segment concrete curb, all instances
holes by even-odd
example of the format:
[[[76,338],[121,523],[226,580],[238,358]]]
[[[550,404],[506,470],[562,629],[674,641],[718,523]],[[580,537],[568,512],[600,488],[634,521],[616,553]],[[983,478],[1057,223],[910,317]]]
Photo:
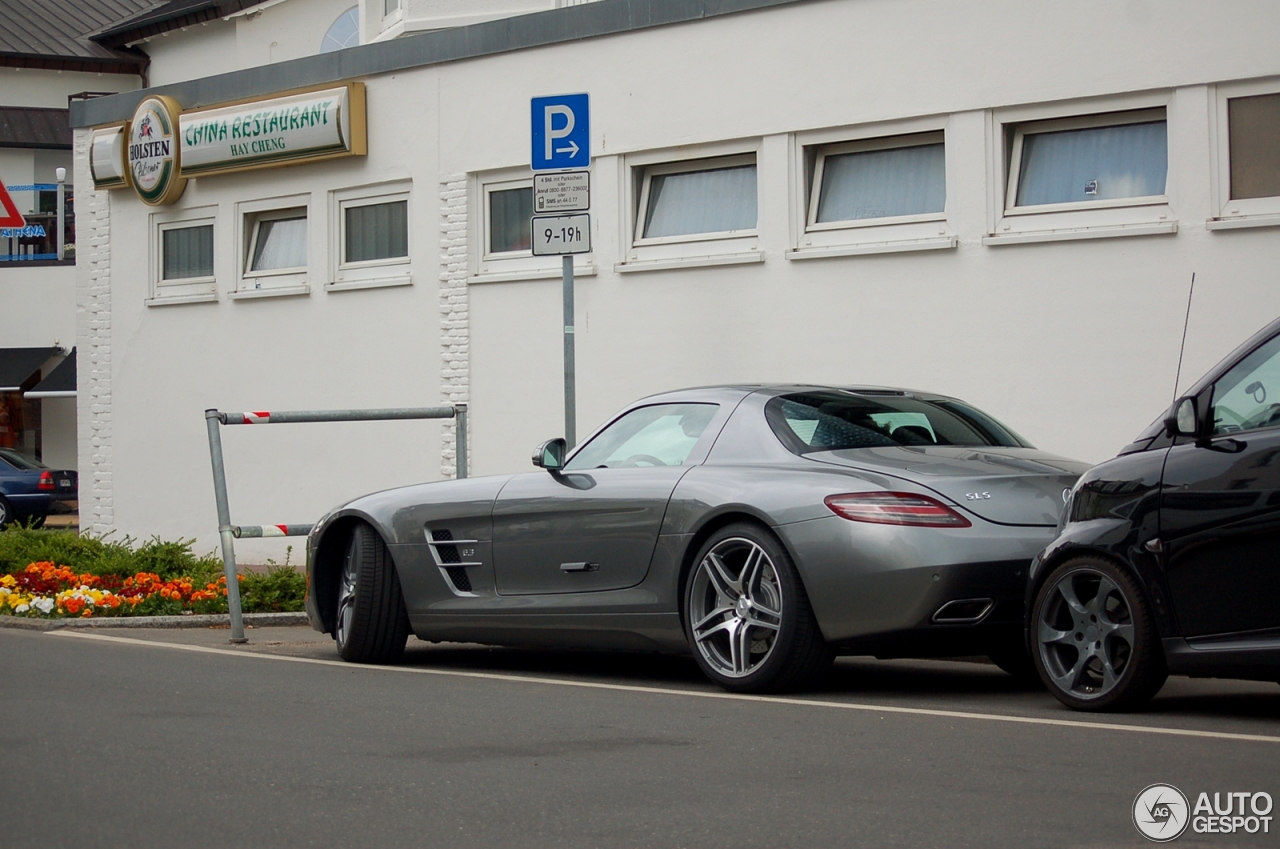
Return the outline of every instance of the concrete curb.
[[[0,614],[0,628],[8,628],[37,631],[49,631],[70,628],[199,628],[231,625],[229,613],[208,615],[154,616],[132,617],[109,617],[81,619],[42,619]],[[293,626],[309,624],[305,612],[286,612],[282,613],[250,613],[242,615],[245,625],[255,627]]]

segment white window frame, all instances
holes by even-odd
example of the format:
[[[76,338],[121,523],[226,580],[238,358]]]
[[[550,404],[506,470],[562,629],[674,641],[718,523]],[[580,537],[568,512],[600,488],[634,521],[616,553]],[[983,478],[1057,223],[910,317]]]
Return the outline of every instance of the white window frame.
[[[218,300],[217,283],[217,274],[221,264],[219,257],[219,242],[218,207],[214,205],[151,213],[149,227],[151,246],[149,261],[150,292],[145,304],[152,306],[186,303],[210,302]],[[183,229],[197,226],[212,226],[214,238],[214,272],[212,276],[165,281],[163,277],[163,233],[168,230]]]
[[[952,146],[948,140],[949,116],[923,116],[918,118],[848,127],[831,128],[794,134],[791,151],[792,229],[791,244],[785,255],[788,260],[805,260],[898,252],[957,248],[958,240],[951,222],[954,174],[959,171],[952,161]],[[944,146],[944,164],[947,200],[943,212],[837,222],[817,223],[816,218],[825,156],[843,153],[883,150],[941,142]]]
[[[330,277],[324,288],[328,291],[339,291],[408,285],[412,285],[413,225],[413,205],[411,199],[411,184],[408,180],[394,183],[355,187],[331,191],[329,195],[330,225]],[[346,209],[401,201],[406,202],[407,251],[406,256],[354,262],[346,262]]]
[[[236,208],[237,230],[236,259],[237,263],[236,290],[228,295],[232,299],[303,295],[310,293],[309,277],[317,236],[315,224],[317,219],[313,213],[310,193],[238,203]],[[292,268],[257,271],[249,270],[261,222],[294,217],[299,207],[305,212],[307,223],[307,265]]]
[[[620,242],[626,249],[623,260],[614,266],[615,271],[622,273],[653,271],[681,268],[764,262],[764,253],[759,248],[759,221],[763,207],[760,200],[763,168],[760,139],[753,139],[643,152],[627,155],[621,163],[619,175],[622,184],[619,194],[629,214],[620,216],[621,229]],[[644,238],[643,231],[653,176],[736,167],[750,164],[756,167],[757,225],[747,229],[664,237]]]
[[[527,188],[532,192],[533,174],[526,166],[469,174],[468,208],[476,213],[469,216],[468,239],[469,268],[468,284],[516,282],[560,278],[563,264],[560,256],[534,256],[531,249],[495,252],[490,252],[490,195],[496,191]],[[596,272],[593,253],[574,255],[574,277],[594,276]],[[598,226],[593,215],[593,228]],[[599,207],[593,203],[593,211]],[[592,238],[593,247],[597,240]]]
[[[984,246],[1084,239],[1175,234],[1179,225],[1172,211],[1177,189],[1177,175],[1172,151],[1176,119],[1170,91],[1148,93],[988,111],[988,146],[991,156],[988,166],[989,215],[987,232],[982,239]],[[1169,153],[1164,195],[1019,207],[1015,205],[1024,137],[1032,133],[1148,122],[1162,118],[1166,123]]]
[[[1280,94],[1280,77],[1247,82],[1220,84],[1215,87],[1210,133],[1211,154],[1213,165],[1211,176],[1211,200],[1214,217],[1206,221],[1206,227],[1211,230],[1280,226],[1280,196],[1274,197],[1231,199],[1230,194],[1230,134],[1228,101],[1235,98],[1259,95]]]
[[[1166,171],[1166,193],[1157,195],[1023,206],[1016,206],[1016,196],[1019,185],[1025,138],[1029,135],[1075,130],[1123,126],[1164,121],[1167,129],[1167,114],[1164,109],[1156,108],[1129,112],[1080,116],[1016,124],[1011,149],[1004,215],[1035,215],[1067,211],[1164,204],[1168,203],[1167,187],[1168,175]]]

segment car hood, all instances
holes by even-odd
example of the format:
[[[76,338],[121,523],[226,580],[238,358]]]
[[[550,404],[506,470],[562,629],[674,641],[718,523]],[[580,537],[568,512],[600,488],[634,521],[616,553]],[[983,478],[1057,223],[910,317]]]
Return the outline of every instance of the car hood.
[[[1064,492],[1091,466],[1034,449],[1015,448],[941,446],[895,446],[808,453],[808,459],[829,464],[904,478],[935,491],[966,510],[988,521],[1002,524],[1056,526],[1064,503]]]

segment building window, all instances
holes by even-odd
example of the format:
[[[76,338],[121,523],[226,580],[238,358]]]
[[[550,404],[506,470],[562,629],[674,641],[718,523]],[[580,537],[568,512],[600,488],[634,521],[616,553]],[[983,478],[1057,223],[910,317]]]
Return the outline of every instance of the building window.
[[[359,45],[359,8],[357,4],[348,9],[340,15],[328,29],[322,41],[320,52],[324,53]]]
[[[808,225],[810,229],[827,229],[892,219],[938,219],[944,215],[946,196],[945,151],[942,132],[887,138],[869,139],[819,147],[816,152],[809,206]]]
[[[332,226],[335,238],[331,239],[333,272],[327,288],[334,289],[403,285],[411,284],[409,206],[409,183],[341,190],[333,193],[331,198]]]
[[[1228,98],[1227,104],[1229,172],[1230,176],[1230,200],[1271,197],[1280,197],[1280,145],[1276,144],[1280,136],[1280,93]]]
[[[1006,213],[1045,211],[1045,207],[1064,208],[1110,205],[1127,205],[1142,201],[1164,202],[1168,161],[1167,125],[1163,108],[1070,118],[1016,125],[1011,152]]]
[[[258,215],[254,221],[245,273],[245,277],[301,270],[307,265],[307,216],[305,208],[293,208]]]
[[[237,250],[239,269],[239,280],[232,299],[279,295],[307,294],[309,290],[310,251],[309,196],[299,196],[244,202],[236,207],[241,223],[239,234],[241,240]]]
[[[351,264],[408,258],[407,200],[348,204],[344,207],[342,224],[343,228],[344,264]]]
[[[211,223],[161,225],[161,285],[179,282],[186,284],[198,280],[212,280],[214,276],[214,227]]]
[[[531,181],[521,181],[514,183],[508,182],[485,185],[485,212],[487,235],[485,252],[487,256],[530,252],[532,243],[530,222],[533,212],[532,186]]]
[[[635,240],[637,245],[754,234],[757,224],[757,187],[755,154],[719,158],[652,165],[643,168]]]

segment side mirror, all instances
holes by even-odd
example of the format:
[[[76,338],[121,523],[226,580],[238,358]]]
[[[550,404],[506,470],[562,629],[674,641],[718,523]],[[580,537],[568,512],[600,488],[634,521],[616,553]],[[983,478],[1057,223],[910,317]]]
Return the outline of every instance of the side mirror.
[[[1171,436],[1180,436],[1197,437],[1199,433],[1199,418],[1196,399],[1192,397],[1184,397],[1177,402],[1172,413],[1164,422],[1166,430]]]
[[[567,444],[565,439],[558,438],[547,441],[536,448],[532,458],[533,465],[551,471],[557,471],[563,468]]]

